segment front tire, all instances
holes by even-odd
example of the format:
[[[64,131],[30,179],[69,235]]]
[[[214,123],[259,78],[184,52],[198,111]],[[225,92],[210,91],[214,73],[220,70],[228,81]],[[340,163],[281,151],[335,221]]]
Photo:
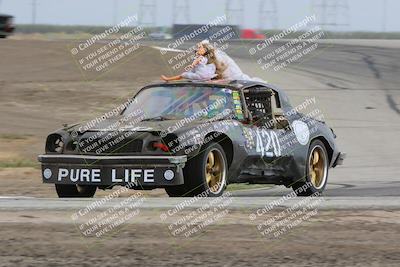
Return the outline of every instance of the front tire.
[[[180,186],[175,186],[165,187],[165,190],[169,197],[185,197],[189,190],[184,186],[186,185],[178,185]]]
[[[322,194],[327,184],[328,178],[329,160],[328,156],[327,151],[324,144],[319,140],[315,140],[310,145],[307,157],[306,176],[305,181],[300,181],[295,183],[292,187],[298,196],[310,196],[314,194]]]
[[[222,147],[216,143],[210,143],[202,148],[201,152],[193,158],[189,159],[183,171],[185,184],[183,185],[165,189],[168,195],[174,197],[181,196],[186,197],[190,197],[198,195],[210,197],[217,197],[222,195],[226,187],[228,166],[226,156]]]
[[[97,189],[97,186],[87,185],[71,185],[59,184],[55,184],[56,191],[60,199],[61,198],[90,198],[94,196]]]

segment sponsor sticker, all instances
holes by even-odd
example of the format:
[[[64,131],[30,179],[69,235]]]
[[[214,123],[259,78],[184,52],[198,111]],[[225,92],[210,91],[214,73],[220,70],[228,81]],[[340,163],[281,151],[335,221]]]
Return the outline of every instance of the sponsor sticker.
[[[293,121],[292,126],[294,130],[296,137],[296,138],[301,145],[307,145],[310,137],[310,131],[307,124],[304,122],[297,120],[295,121]]]
[[[242,105],[240,99],[239,92],[235,91],[233,93],[232,91],[233,102],[235,109],[235,114],[238,119],[241,120],[244,118],[243,115]]]

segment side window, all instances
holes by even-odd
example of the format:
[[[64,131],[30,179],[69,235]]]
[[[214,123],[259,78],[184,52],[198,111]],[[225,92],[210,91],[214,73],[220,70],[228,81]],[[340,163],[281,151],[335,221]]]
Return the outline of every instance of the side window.
[[[285,116],[281,106],[280,99],[278,93],[276,93],[274,92],[272,96],[272,114],[273,120],[275,125],[274,126],[275,129],[283,129],[288,130],[290,129],[289,122]]]
[[[271,100],[272,95],[272,91],[264,87],[255,87],[244,90],[244,94],[247,108],[252,118],[252,123],[259,127],[264,127],[269,129],[273,129],[274,127]]]
[[[279,94],[271,89],[264,87],[254,87],[244,90],[244,94],[247,108],[252,118],[253,124],[259,127],[263,127],[269,129],[289,129],[289,123],[287,119],[284,115],[280,102]]]

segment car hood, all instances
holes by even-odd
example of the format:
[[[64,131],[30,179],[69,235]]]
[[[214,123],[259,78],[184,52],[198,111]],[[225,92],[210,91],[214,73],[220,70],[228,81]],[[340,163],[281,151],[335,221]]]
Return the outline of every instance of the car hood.
[[[208,122],[204,119],[200,119],[192,121],[185,121],[184,119],[176,120],[150,121],[141,121],[134,123],[124,121],[123,118],[116,118],[111,118],[98,123],[95,125],[90,125],[90,122],[78,124],[68,128],[72,132],[84,133],[87,132],[114,131],[122,131],[145,132],[155,132],[176,133],[188,130],[197,126]]]

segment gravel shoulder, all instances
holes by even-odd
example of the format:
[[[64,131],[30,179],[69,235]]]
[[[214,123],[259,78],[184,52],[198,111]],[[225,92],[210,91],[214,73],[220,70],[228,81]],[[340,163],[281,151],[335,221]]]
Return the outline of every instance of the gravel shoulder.
[[[5,246],[0,246],[0,266],[91,266],[95,265],[110,266],[239,266],[398,266],[400,261],[400,230],[400,211],[371,211],[321,211],[309,221],[305,222],[278,239],[268,239],[260,235],[255,225],[251,224],[239,210],[231,212],[221,221],[208,227],[197,236],[186,238],[176,238],[171,235],[166,224],[154,222],[157,212],[145,211],[138,217],[119,230],[99,239],[95,237],[83,237],[79,231],[70,221],[70,214],[62,211],[45,213],[24,211],[14,212],[0,212],[0,238]]]

